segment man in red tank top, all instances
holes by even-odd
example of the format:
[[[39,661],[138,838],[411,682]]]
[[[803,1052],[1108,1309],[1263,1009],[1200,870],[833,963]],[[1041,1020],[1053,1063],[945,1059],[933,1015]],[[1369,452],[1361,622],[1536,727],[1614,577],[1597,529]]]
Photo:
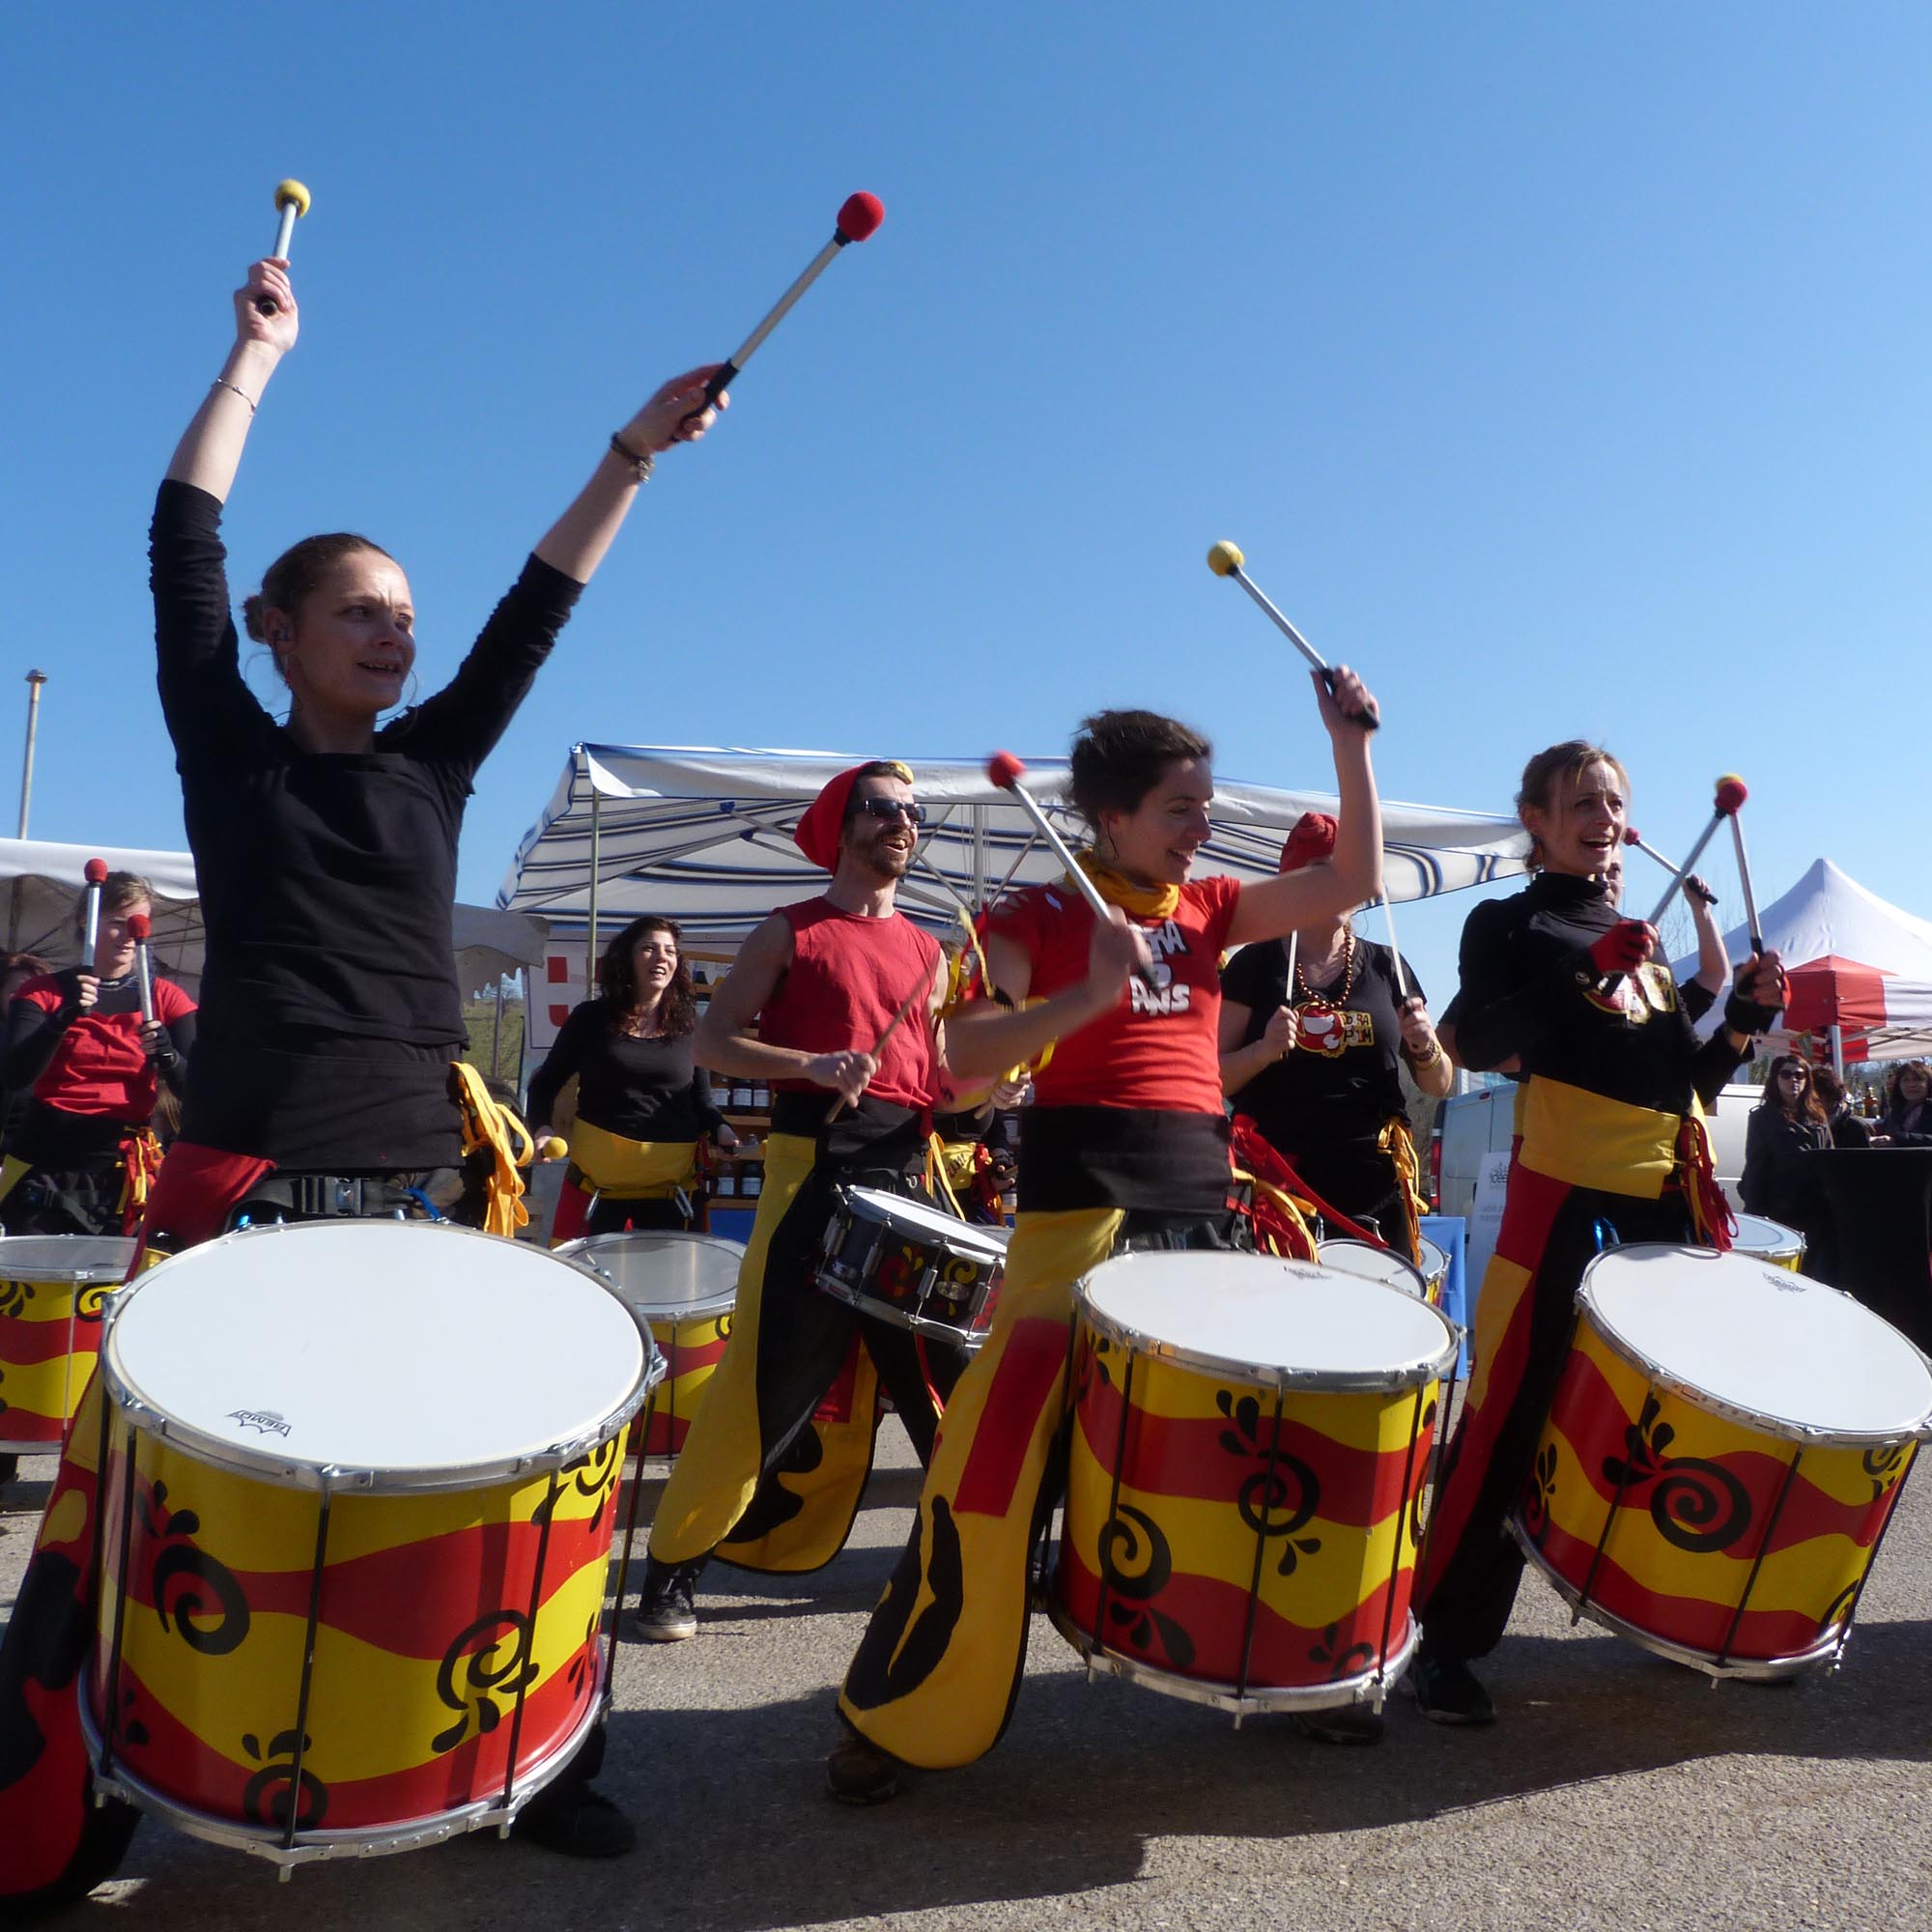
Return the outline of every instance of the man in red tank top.
[[[878,1381],[884,1381],[923,1461],[929,1460],[942,1403],[966,1364],[965,1350],[919,1339],[819,1292],[813,1270],[840,1182],[922,1195],[933,1107],[944,1080],[935,1015],[947,983],[940,945],[895,909],[895,887],[912,862],[922,815],[906,766],[878,760],[841,774],[825,787],[794,834],[801,850],[834,875],[822,897],[778,909],[750,937],[697,1027],[696,1058],[712,1071],[769,1084],[776,1094],[762,1191],[739,1283],[730,1342],[697,1411],[655,1517],[639,1614],[640,1634],[664,1642],[696,1634],[695,1577],[713,1551],[747,1568],[794,1573],[818,1568],[843,1547],[869,1464]]]

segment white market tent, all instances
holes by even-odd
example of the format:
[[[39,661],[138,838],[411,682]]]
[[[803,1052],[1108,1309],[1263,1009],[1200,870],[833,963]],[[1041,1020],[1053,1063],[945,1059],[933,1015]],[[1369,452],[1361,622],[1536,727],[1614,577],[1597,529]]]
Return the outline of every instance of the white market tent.
[[[499,906],[539,913],[574,933],[613,926],[648,911],[677,920],[691,944],[733,950],[775,906],[819,893],[826,877],[794,847],[790,831],[825,782],[867,755],[792,751],[581,744],[573,748],[554,795],[523,841],[497,898]],[[1063,868],[1018,805],[985,777],[983,760],[909,759],[927,816],[914,867],[897,893],[900,907],[941,935],[1010,886],[1051,880]],[[1513,817],[1383,801],[1386,884],[1393,900],[1410,900],[1520,872],[1521,831]],[[1332,794],[1289,791],[1217,779],[1210,836],[1200,870],[1258,880],[1275,874],[1282,840],[1304,810],[1336,809]],[[1071,843],[1084,836],[1067,799],[1065,758],[1028,760],[1028,784]],[[581,945],[569,961],[554,947],[549,975],[560,1011],[582,982]],[[543,1004],[531,1003],[532,1043],[548,1033]]]
[[[191,992],[198,988],[205,943],[192,856],[185,852],[92,846],[0,838],[0,907],[7,909],[9,951],[34,952],[59,967],[79,958],[73,915],[90,859],[101,858],[111,870],[137,872],[155,887],[153,948],[157,964]],[[543,920],[492,908],[459,905],[454,908],[454,947],[460,985],[469,992],[503,977],[540,966],[549,930]]]
[[[1759,911],[1765,946],[1779,952],[1791,980],[1791,998],[1783,1021],[1786,1036],[1809,1041],[1818,1052],[1835,1051],[1840,1063],[1919,1057],[1932,1051],[1932,922],[1889,904],[1858,883],[1829,859],[1821,858],[1785,893]],[[1725,935],[1726,953],[1733,961],[1748,954],[1749,935],[1742,923]],[[1678,966],[1680,973],[1695,970],[1695,956]]]

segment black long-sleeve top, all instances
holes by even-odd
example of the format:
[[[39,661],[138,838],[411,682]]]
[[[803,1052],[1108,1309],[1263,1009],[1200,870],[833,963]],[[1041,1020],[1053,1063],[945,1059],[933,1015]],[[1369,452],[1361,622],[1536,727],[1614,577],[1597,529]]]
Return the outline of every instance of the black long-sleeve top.
[[[1791,1117],[1774,1104],[1756,1106],[1747,1118],[1745,1160],[1739,1181],[1739,1194],[1746,1209],[1801,1228],[1807,1228],[1827,1207],[1817,1165],[1804,1156],[1833,1147],[1832,1135],[1826,1123]]]
[[[691,1142],[724,1125],[704,1070],[694,1065],[692,1037],[639,1038],[617,1031],[614,1004],[604,997],[578,1005],[566,1019],[546,1060],[529,1081],[528,1117],[535,1125],[549,1125],[562,1087],[574,1073],[579,1079],[578,1117],[611,1133],[644,1142]]]
[[[1456,1017],[1458,1055],[1472,1069],[1489,1069],[1517,1055],[1523,1078],[1542,1075],[1627,1104],[1667,1113],[1687,1112],[1692,1093],[1708,1107],[1744,1056],[1732,1047],[1722,1028],[1709,1041],[1699,1041],[1668,971],[1649,966],[1623,980],[1611,995],[1602,990],[1586,949],[1620,920],[1598,882],[1543,872],[1520,895],[1476,906],[1463,928]]]
[[[582,590],[577,582],[532,557],[442,691],[379,731],[368,753],[308,753],[269,716],[242,681],[214,497],[171,480],[158,493],[151,544],[161,705],[177,754],[207,933],[200,1040],[185,1103],[183,1138],[300,1168],[430,1167],[456,1157],[456,1116],[447,1093],[447,1065],[465,1037],[451,938],[458,835],[475,771],[505,729]]]

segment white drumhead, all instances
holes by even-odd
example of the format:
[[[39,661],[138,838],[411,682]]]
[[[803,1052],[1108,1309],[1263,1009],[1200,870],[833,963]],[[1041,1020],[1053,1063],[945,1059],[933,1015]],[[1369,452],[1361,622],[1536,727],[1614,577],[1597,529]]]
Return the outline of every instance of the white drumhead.
[[[1804,1236],[1789,1227],[1767,1217],[1741,1212],[1736,1214],[1737,1233],[1732,1243],[1732,1251],[1756,1256],[1802,1256],[1806,1246]]]
[[[117,1302],[101,1350],[111,1385],[165,1418],[167,1433],[203,1440],[217,1456],[298,1471],[327,1466],[420,1478],[425,1488],[457,1472],[503,1468],[564,1444],[596,1440],[604,1424],[641,1392],[648,1354],[633,1315],[598,1277],[541,1249],[441,1224],[336,1220],[241,1231],[184,1253],[139,1278]]]
[[[563,1244],[554,1251],[558,1257],[590,1265],[609,1278],[621,1299],[639,1316],[675,1320],[723,1312],[734,1305],[744,1244],[705,1234],[636,1230],[585,1237]]]
[[[1418,1236],[1419,1265],[1426,1279],[1432,1282],[1446,1278],[1448,1267],[1448,1257],[1441,1247],[1426,1236]]]
[[[1763,1420],[1829,1434],[1893,1439],[1920,1429],[1932,1416],[1932,1367],[1901,1334],[1845,1293],[1751,1257],[1698,1248],[1633,1244],[1599,1255],[1584,1270],[1578,1298],[1605,1335],[1674,1381]]]
[[[855,1186],[846,1190],[848,1197],[868,1218],[900,1228],[914,1236],[944,1241],[949,1247],[992,1259],[1004,1258],[1011,1231],[963,1221],[928,1202],[877,1189]]]
[[[78,1284],[123,1281],[133,1260],[137,1243],[128,1238],[81,1236],[26,1236],[0,1237],[0,1279],[43,1283],[63,1282]]]
[[[1133,1253],[1106,1262],[1076,1286],[1076,1294],[1102,1325],[1201,1366],[1262,1382],[1288,1381],[1346,1388],[1406,1385],[1442,1373],[1456,1358],[1457,1337],[1450,1323],[1423,1299],[1381,1283],[1301,1262],[1222,1252]]]
[[[1420,1297],[1426,1295],[1427,1279],[1416,1266],[1390,1250],[1348,1238],[1319,1243],[1318,1260],[1321,1266],[1382,1283]]]

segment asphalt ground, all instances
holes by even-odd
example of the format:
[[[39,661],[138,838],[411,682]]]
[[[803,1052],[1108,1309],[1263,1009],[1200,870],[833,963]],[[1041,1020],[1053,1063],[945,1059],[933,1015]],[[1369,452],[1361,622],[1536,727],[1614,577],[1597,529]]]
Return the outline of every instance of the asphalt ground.
[[[847,1550],[820,1576],[786,1581],[715,1569],[706,1577],[698,1638],[674,1646],[622,1644],[604,1787],[637,1818],[644,1842],[632,1858],[590,1864],[482,1834],[399,1857],[311,1864],[278,1886],[272,1866],[145,1822],[121,1877],[56,1921],[74,1926],[385,1932],[385,1928],[667,1927],[722,1932],[831,1926],[1201,1928],[1273,1926],[1464,1928],[1923,1928],[1932,1918],[1932,1477],[1907,1483],[1840,1672],[1779,1690],[1711,1682],[1583,1625],[1534,1576],[1525,1580],[1508,1638],[1482,1672],[1501,1710],[1490,1731],[1442,1730],[1392,1698],[1386,1737],[1371,1748],[1320,1746],[1277,1717],[1246,1724],[1114,1680],[1091,1684],[1061,1635],[1037,1616],[1024,1687],[1005,1741],[973,1769],[911,1777],[895,1804],[853,1811],[822,1796],[822,1758],[835,1738],[834,1690],[909,1525],[917,1471],[891,1423],[872,1492]],[[0,1608],[12,1610],[34,1517],[14,1514],[0,1533]],[[35,1505],[52,1464],[28,1463],[13,1505]]]

